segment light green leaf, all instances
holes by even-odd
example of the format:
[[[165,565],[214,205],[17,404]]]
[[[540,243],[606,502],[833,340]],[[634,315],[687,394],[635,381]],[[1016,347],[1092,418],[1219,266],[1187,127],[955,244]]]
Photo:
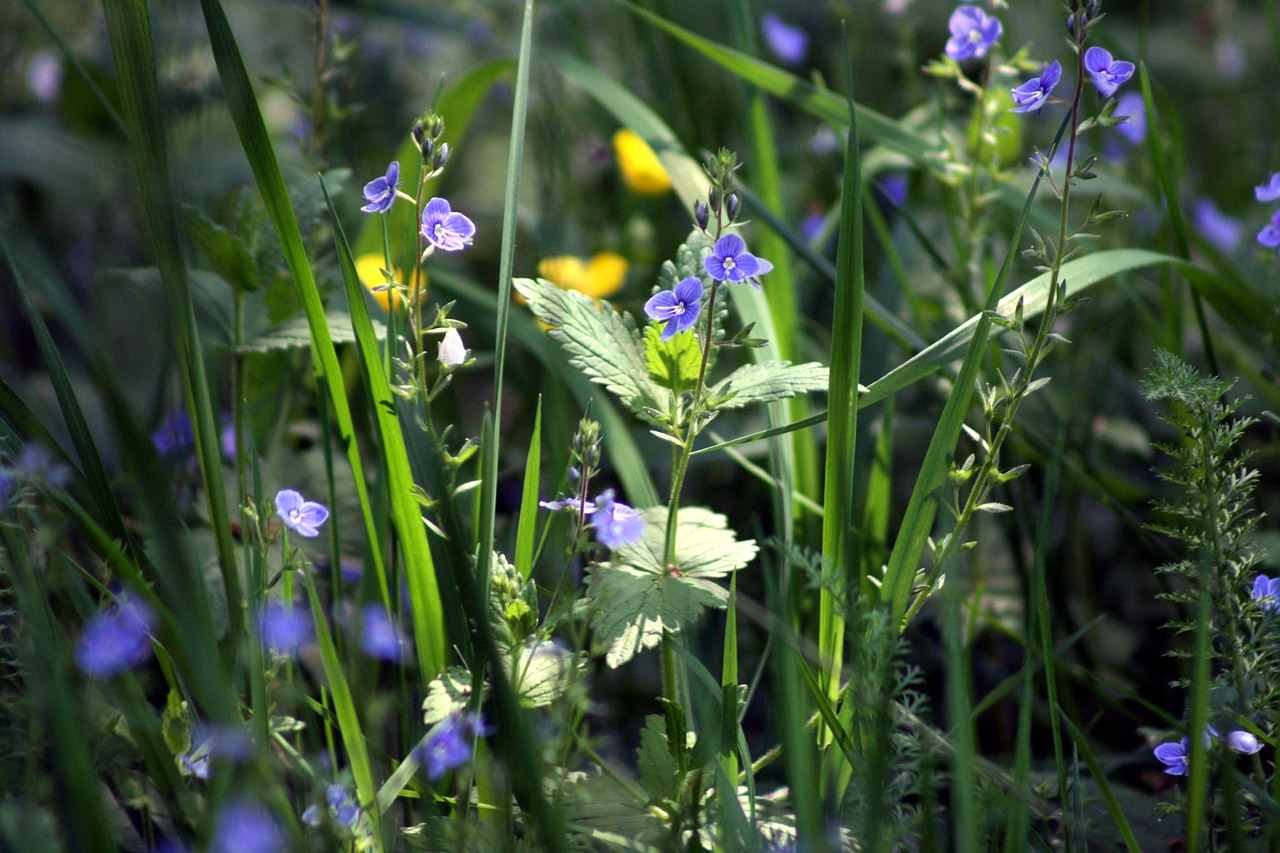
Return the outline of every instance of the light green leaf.
[[[729,528],[725,517],[704,508],[691,506],[679,510],[675,562],[680,577],[718,578],[744,567],[754,558],[758,550],[754,540],[738,541],[733,530]],[[659,576],[668,574],[663,559],[665,544],[667,509],[662,507],[645,509],[645,533],[639,542],[617,548],[614,562],[627,564],[637,569]]]
[[[311,335],[309,321],[305,316],[300,316],[271,327],[258,337],[241,345],[240,351],[264,353],[276,350],[295,348],[307,348],[311,346]],[[356,338],[349,316],[339,312],[330,312],[324,315],[332,341],[335,345],[355,342]],[[375,336],[380,341],[385,337],[385,325],[376,319],[371,319]]]
[[[521,650],[511,679],[513,688],[525,707],[544,707],[559,699],[575,681],[577,675],[587,659],[585,654],[575,654],[551,641],[528,643]]]
[[[711,239],[699,230],[692,230],[685,242],[675,251],[674,260],[665,260],[660,267],[658,282],[660,289],[670,290],[679,282],[688,277],[701,278],[705,272],[703,261],[712,248]]]
[[[543,279],[515,279],[513,285],[526,299],[533,313],[543,322],[553,327],[550,333],[570,355],[570,363],[594,382],[604,385],[638,416],[651,421],[646,409],[664,410],[668,394],[649,378],[639,332],[630,316],[613,310],[608,302],[603,301],[597,306],[592,299],[576,291],[564,290]]]
[[[465,667],[455,666],[449,668],[429,684],[427,696],[423,703],[424,724],[430,726],[439,722],[451,714],[464,710],[470,702],[473,680],[472,675]]]
[[[678,395],[687,390],[692,390],[696,384],[701,362],[701,353],[698,336],[690,331],[677,333],[665,341],[661,341],[661,327],[657,324],[651,324],[644,330],[644,354],[650,377],[660,385]]]
[[[616,668],[643,650],[660,644],[665,632],[678,633],[683,627],[691,625],[700,617],[704,608],[725,608],[729,593],[713,582],[697,577],[663,575],[620,564],[602,564],[591,572],[589,595],[596,609],[591,623],[598,639],[609,644],[606,661],[611,668]]]
[[[669,745],[665,718],[658,715],[648,715],[645,720],[645,725],[641,735],[641,742],[637,754],[641,785],[654,801],[675,800],[678,794],[680,780],[678,770]]]
[[[730,399],[720,404],[718,408],[740,408],[753,403],[763,403],[795,396],[812,391],[826,391],[829,384],[829,368],[815,362],[793,365],[787,362],[768,362],[740,367],[711,389],[712,396],[732,394]]]

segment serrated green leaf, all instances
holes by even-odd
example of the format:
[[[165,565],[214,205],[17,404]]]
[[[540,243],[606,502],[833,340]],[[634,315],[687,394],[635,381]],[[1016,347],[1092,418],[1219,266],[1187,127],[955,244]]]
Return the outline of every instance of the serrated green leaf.
[[[609,644],[606,661],[611,668],[616,668],[646,648],[654,647],[662,641],[664,632],[677,633],[684,627],[693,624],[701,615],[704,608],[722,608],[727,605],[728,591],[704,578],[657,574],[621,564],[604,564],[592,570],[589,593],[595,607],[592,625],[598,639]]]
[[[680,780],[677,766],[672,756],[667,734],[665,718],[659,715],[648,715],[646,719],[637,753],[641,784],[653,801],[674,800],[678,794]]]
[[[718,578],[744,567],[754,558],[758,550],[754,540],[737,541],[735,532],[729,528],[725,516],[700,507],[681,507],[678,517],[675,563],[682,577]],[[661,507],[645,509],[645,533],[639,542],[617,548],[614,563],[623,563],[654,575],[667,575],[663,559],[665,544],[667,509]]]
[[[661,341],[661,327],[657,324],[651,324],[644,330],[644,354],[650,377],[661,386],[671,391],[677,396],[686,390],[692,390],[696,384],[701,362],[701,353],[698,336],[690,331],[677,333],[665,341]]]
[[[695,229],[681,246],[675,252],[674,260],[664,261],[660,268],[658,282],[660,289],[672,290],[678,282],[689,277],[701,278],[705,271],[703,261],[712,248],[711,240],[707,235]]]
[[[469,704],[472,692],[472,675],[465,667],[455,666],[449,668],[429,684],[427,696],[423,704],[424,724],[430,726],[441,721],[451,714],[464,710]]]
[[[740,367],[711,389],[712,396],[733,394],[728,400],[720,404],[719,408],[738,408],[755,403],[763,403],[788,398],[812,391],[826,391],[829,384],[829,368],[814,362],[794,366],[787,362],[768,362]]]
[[[645,410],[666,411],[668,394],[649,378],[641,337],[631,316],[613,310],[608,302],[603,301],[597,306],[592,299],[575,291],[564,290],[543,279],[514,279],[513,285],[526,299],[533,313],[543,322],[553,327],[549,333],[570,355],[570,363],[594,382],[604,385],[638,416],[650,420]]]
[[[574,682],[578,673],[587,660],[586,654],[575,654],[551,641],[528,643],[520,652],[511,680],[513,690],[519,695],[523,707],[544,707],[559,699]]]
[[[311,347],[311,335],[309,323],[305,316],[299,316],[273,326],[256,338],[241,345],[240,352],[251,352],[262,353],[285,349]],[[349,316],[339,312],[328,312],[325,316],[332,341],[335,345],[355,342],[356,338]],[[376,338],[381,341],[385,335],[385,325],[376,319],[371,319]]]

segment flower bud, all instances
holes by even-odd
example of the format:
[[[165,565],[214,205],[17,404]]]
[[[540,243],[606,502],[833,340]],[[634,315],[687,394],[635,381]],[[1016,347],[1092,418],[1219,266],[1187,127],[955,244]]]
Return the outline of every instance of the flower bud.
[[[462,364],[466,359],[467,351],[459,332],[456,328],[449,328],[440,342],[438,352],[438,360],[444,367],[456,367]]]
[[[1250,755],[1254,754],[1261,750],[1262,746],[1255,735],[1245,729],[1229,732],[1225,739],[1226,744],[1231,750],[1241,754]]]
[[[425,138],[420,146],[423,162],[429,164],[434,153],[435,147],[433,139],[429,138]]]
[[[417,148],[422,151],[427,139],[426,129],[421,120],[416,120],[412,128],[411,134]]]
[[[435,168],[441,168],[448,160],[450,153],[450,149],[448,143],[441,143],[435,162]]]
[[[721,192],[716,186],[712,186],[709,191],[708,196],[710,210],[718,216],[721,209]]]
[[[699,199],[695,204],[695,220],[699,229],[704,232],[706,231],[709,223],[709,210],[707,204]]]
[[[739,210],[741,199],[740,195],[735,191],[731,191],[725,197],[725,203],[727,218],[732,223],[736,218]]]

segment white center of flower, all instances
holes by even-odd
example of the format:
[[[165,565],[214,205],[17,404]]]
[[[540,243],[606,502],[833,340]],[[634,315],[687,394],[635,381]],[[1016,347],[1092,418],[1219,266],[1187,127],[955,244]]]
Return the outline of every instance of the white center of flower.
[[[981,32],[975,29],[970,31],[969,36],[970,42],[975,43],[980,43],[983,39]]]
[[[441,237],[445,234],[445,229],[443,223],[437,223],[434,227],[434,232],[437,237]]]
[[[735,268],[736,264],[734,258],[729,257],[724,259],[723,265],[726,270],[731,270]]]
[[[683,315],[686,311],[686,305],[682,302],[678,302],[672,309],[673,314],[678,315]]]
[[[300,523],[302,519],[301,518],[301,513],[299,509],[295,509],[290,511],[289,516],[291,522],[296,523]]]

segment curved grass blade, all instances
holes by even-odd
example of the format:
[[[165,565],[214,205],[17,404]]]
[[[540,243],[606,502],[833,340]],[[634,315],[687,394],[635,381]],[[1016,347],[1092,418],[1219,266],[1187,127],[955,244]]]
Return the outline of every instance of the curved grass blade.
[[[534,422],[526,464],[516,537],[515,568],[526,581],[532,573],[536,538],[538,502],[540,483],[541,455],[542,399],[539,395],[535,411]]]
[[[326,384],[337,421],[339,442],[343,445],[351,470],[369,546],[368,551],[385,601],[389,601],[387,575],[378,530],[373,518],[364,472],[340,367],[294,212],[251,85],[227,18],[219,0],[200,0],[212,49],[227,104],[299,293],[311,332],[313,357]]]

